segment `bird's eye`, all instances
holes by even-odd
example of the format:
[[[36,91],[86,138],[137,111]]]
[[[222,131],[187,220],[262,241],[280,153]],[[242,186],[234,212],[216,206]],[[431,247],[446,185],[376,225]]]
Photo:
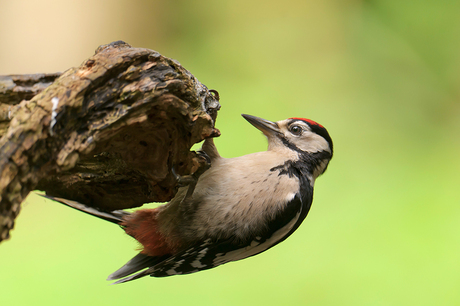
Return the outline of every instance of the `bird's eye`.
[[[290,127],[290,132],[294,135],[300,135],[302,132],[302,128],[299,126],[295,125]]]

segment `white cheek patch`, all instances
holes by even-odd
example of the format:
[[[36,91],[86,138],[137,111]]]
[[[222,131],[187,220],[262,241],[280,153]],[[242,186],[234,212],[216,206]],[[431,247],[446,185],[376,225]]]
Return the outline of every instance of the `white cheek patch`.
[[[330,148],[328,142],[322,137],[318,135],[313,133],[309,133],[305,138],[299,139],[295,142],[294,142],[298,148],[305,152],[313,153],[317,152],[326,151],[330,152]]]

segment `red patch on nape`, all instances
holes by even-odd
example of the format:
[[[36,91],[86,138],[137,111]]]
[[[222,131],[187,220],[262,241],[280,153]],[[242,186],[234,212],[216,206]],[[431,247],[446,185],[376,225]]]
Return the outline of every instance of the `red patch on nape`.
[[[309,123],[311,125],[315,125],[320,127],[323,128],[325,128],[322,125],[312,120],[304,118],[293,117],[288,119],[299,120]]]
[[[142,253],[151,256],[161,256],[174,253],[174,249],[161,233],[159,231],[157,221],[158,209],[142,209],[135,212],[126,219],[121,225],[125,227],[125,232],[137,240],[143,247]]]

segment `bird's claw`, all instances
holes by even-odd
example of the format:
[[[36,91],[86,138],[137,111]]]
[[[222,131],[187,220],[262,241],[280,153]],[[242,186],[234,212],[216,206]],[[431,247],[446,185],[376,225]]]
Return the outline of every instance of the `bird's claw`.
[[[206,153],[202,151],[198,151],[197,153],[199,161],[199,166],[198,168],[193,174],[189,175],[178,175],[176,171],[175,170],[174,165],[171,169],[171,171],[173,175],[176,180],[176,185],[179,187],[184,187],[197,182],[199,177],[207,170],[209,169],[211,165],[211,161],[209,157]]]
[[[173,166],[171,170],[171,171],[176,180],[176,185],[179,187],[184,187],[196,182],[197,179],[192,175],[178,175],[175,170]]]
[[[199,178],[203,173],[211,167],[211,160],[207,154],[203,151],[198,151],[197,156],[199,160],[199,166],[197,170],[193,174],[189,175],[184,175],[182,176],[177,174],[173,166],[171,170],[176,180],[178,187],[183,187],[188,186],[187,192],[182,202],[186,201],[192,197],[194,191]]]
[[[197,180],[206,170],[208,170],[211,166],[211,160],[209,156],[203,151],[197,151],[196,153],[199,160],[199,167],[196,172],[192,175],[196,177]]]

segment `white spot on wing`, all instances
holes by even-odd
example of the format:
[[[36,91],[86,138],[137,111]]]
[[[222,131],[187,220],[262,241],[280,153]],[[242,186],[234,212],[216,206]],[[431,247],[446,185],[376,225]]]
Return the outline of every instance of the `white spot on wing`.
[[[196,258],[190,265],[195,268],[203,268],[207,266],[205,265],[204,265],[199,261],[206,255],[208,248],[206,248],[197,253],[199,254]]]
[[[167,270],[165,273],[169,275],[183,274],[181,273],[183,272],[177,272],[176,269],[177,268],[181,266],[184,261],[184,259],[177,261],[171,269]]]

